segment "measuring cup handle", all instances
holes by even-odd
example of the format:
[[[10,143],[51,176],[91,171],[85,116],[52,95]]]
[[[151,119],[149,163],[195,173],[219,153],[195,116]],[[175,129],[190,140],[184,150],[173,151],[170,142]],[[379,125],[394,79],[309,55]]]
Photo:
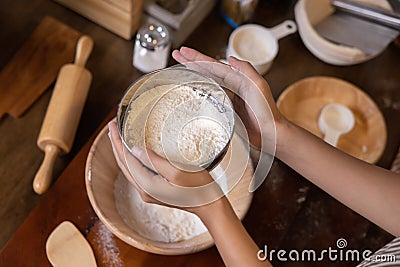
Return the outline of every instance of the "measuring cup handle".
[[[324,141],[335,147],[337,146],[338,140],[341,134],[335,131],[330,130],[329,132],[328,130],[324,137]]]
[[[273,36],[278,40],[284,37],[297,31],[297,27],[295,22],[291,20],[287,20],[272,28],[270,28],[270,30]]]

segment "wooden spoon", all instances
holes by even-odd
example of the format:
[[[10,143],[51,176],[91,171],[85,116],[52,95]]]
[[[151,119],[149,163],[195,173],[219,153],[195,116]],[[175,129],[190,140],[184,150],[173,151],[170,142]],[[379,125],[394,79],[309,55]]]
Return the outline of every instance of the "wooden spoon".
[[[46,250],[47,256],[52,265],[57,267],[70,266],[83,266],[88,267],[97,266],[95,258],[92,249],[87,241],[79,231],[72,223],[68,221],[64,221],[59,225],[55,228],[48,238],[46,244]]]

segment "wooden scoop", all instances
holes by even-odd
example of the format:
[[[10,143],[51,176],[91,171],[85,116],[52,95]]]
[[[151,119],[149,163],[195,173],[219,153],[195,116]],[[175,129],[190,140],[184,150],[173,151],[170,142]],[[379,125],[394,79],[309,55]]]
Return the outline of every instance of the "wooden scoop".
[[[52,265],[57,267],[82,266],[86,267],[97,266],[93,251],[86,239],[82,235],[76,227],[72,223],[68,221],[64,221],[59,225],[55,228],[48,238],[46,244],[46,253],[48,258]]]

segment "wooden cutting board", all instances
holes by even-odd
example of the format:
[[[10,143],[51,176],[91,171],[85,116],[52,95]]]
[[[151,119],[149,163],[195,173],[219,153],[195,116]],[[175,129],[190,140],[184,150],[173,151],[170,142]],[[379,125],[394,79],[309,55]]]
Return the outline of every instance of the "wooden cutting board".
[[[45,17],[29,38],[7,64],[0,73],[0,118],[7,113],[15,117],[21,116],[34,102],[55,80],[61,66],[65,64],[73,61],[77,40],[82,34],[75,30],[51,17]]]
[[[141,266],[162,267],[166,266],[177,267],[187,266],[196,267],[208,266],[219,267],[224,267],[222,260],[215,246],[203,251],[192,254],[175,256],[151,254],[128,245],[111,233],[105,225],[99,220],[94,224],[86,238],[93,250],[97,262],[97,266],[102,267],[117,266]]]
[[[28,261],[29,266],[50,266],[45,249],[46,240],[56,226],[66,220],[71,221],[87,239],[93,250],[98,266],[102,267],[117,266],[149,266],[153,267],[212,266],[220,267],[224,266],[216,248],[214,247],[191,255],[168,256],[149,253],[138,249],[127,244],[112,234],[98,218],[91,207],[86,190],[84,173],[86,160],[91,146],[95,138],[103,128],[116,114],[115,108],[104,121],[50,189],[43,197],[40,202],[32,211],[28,217],[0,252],[0,266],[26,266]],[[306,197],[308,190],[308,184],[291,173],[278,170],[279,174],[270,175],[263,185],[256,191],[252,206],[245,218],[245,225],[260,246],[268,243],[268,248],[275,249],[279,247],[303,203],[297,199]]]

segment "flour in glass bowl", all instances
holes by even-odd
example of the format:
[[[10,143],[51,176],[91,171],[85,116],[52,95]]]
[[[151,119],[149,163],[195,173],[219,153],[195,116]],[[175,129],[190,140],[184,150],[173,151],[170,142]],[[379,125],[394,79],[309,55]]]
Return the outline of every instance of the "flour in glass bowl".
[[[169,159],[170,161],[192,165],[200,166],[209,163],[225,148],[228,143],[230,138],[231,126],[228,119],[223,112],[220,112],[214,104],[201,96],[189,86],[162,85],[145,92],[135,99],[126,117],[124,127],[124,137],[128,146],[145,146],[151,149],[161,156]]]
[[[134,186],[130,184],[128,180],[120,173],[117,178],[114,185],[114,195],[116,208],[125,223],[144,237],[156,241],[170,243],[189,239],[193,237],[202,234],[208,230],[197,216],[188,212],[181,210],[143,202],[139,194]]]

